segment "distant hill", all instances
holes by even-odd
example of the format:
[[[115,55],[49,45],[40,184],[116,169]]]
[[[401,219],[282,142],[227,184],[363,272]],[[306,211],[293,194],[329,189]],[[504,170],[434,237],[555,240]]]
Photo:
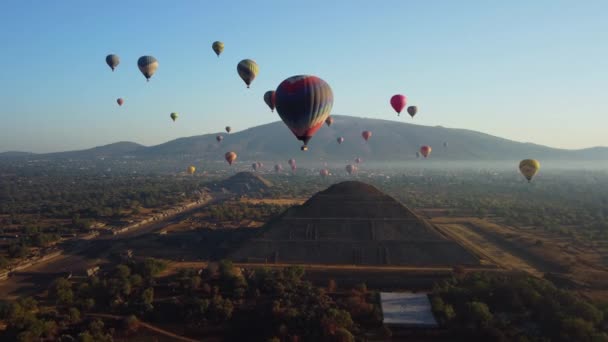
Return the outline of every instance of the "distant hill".
[[[158,145],[148,147],[128,142],[117,143],[87,150],[38,155],[36,157],[53,157],[86,158],[132,156],[143,159],[180,159],[201,158],[207,160],[223,160],[224,152],[235,151],[239,156],[238,161],[265,160],[286,160],[292,157],[302,160],[323,160],[344,161],[359,156],[368,161],[389,161],[413,159],[420,146],[425,144],[433,147],[431,158],[439,160],[478,160],[482,161],[515,160],[532,157],[542,160],[608,160],[608,147],[599,147],[577,150],[558,149],[530,143],[522,143],[470,130],[425,126],[396,121],[364,118],[338,115],[333,115],[335,121],[331,127],[324,126],[309,143],[310,150],[304,153],[298,149],[301,145],[281,121],[250,128],[233,134],[218,133],[181,138]],[[371,130],[373,135],[368,143],[364,142],[360,135],[363,130]],[[218,144],[214,138],[219,134],[224,135],[224,140]],[[341,135],[346,139],[340,146],[335,139]],[[447,149],[443,145],[444,141],[448,143]]]
[[[232,255],[231,259],[240,261],[294,263],[334,264],[391,265],[438,265],[479,264],[478,259],[458,244],[444,237],[429,223],[399,202],[371,185],[355,181],[346,181],[332,186],[310,198],[305,204],[291,208],[278,218],[271,221],[261,229],[259,236],[247,242]]]
[[[250,172],[240,172],[235,175],[218,183],[213,184],[209,187],[215,191],[226,191],[240,195],[258,193],[263,193],[271,187],[273,186],[272,183],[261,176]]]

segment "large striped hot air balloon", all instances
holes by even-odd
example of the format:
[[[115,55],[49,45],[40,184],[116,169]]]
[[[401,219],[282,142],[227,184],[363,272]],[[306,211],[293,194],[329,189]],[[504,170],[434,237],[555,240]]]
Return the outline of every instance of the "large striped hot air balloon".
[[[301,149],[304,151],[308,149],[307,144],[314,135],[321,127],[329,115],[333,105],[333,93],[329,85],[323,80],[315,76],[303,75],[297,75],[284,80],[278,87],[275,94],[276,108],[279,115],[298,140],[302,140],[304,144]]]
[[[120,61],[119,55],[111,54],[106,56],[105,60],[108,66],[114,71],[117,66],[119,65]]]
[[[220,54],[223,52],[224,48],[224,43],[220,41],[216,41],[212,44],[212,48],[218,57],[219,59]]]
[[[398,94],[391,97],[390,103],[393,108],[398,114],[398,116],[406,105],[407,100],[405,95]]]
[[[225,154],[225,158],[229,165],[233,165],[231,164],[236,160],[237,156],[238,155],[234,152],[228,152]]]
[[[255,61],[248,59],[246,59],[239,62],[237,66],[237,71],[239,75],[243,80],[246,84],[248,88],[259,72],[259,68]]]
[[[432,150],[432,148],[431,147],[427,145],[422,145],[420,149],[420,153],[425,157],[423,158],[427,158],[430,154]]]
[[[143,56],[138,59],[137,65],[138,63],[138,67],[142,74],[146,77],[147,81],[150,79],[157,69],[158,67],[158,61],[152,56]]]
[[[266,103],[271,110],[271,112],[274,112],[275,106],[275,91],[271,90],[265,93],[263,98],[265,103]]]
[[[519,167],[520,172],[523,174],[526,179],[527,179],[529,183],[532,179],[537,173],[540,168],[540,164],[537,160],[531,159],[525,159],[520,162]]]

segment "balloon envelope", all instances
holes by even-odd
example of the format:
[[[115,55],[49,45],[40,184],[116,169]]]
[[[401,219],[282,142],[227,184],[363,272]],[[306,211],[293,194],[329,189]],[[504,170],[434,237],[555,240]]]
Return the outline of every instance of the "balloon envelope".
[[[521,161],[519,165],[519,169],[522,174],[526,179],[530,182],[532,179],[537,173],[540,168],[540,164],[537,160],[531,159],[526,159]]]
[[[122,106],[124,102],[125,101],[121,98],[118,98],[117,100],[117,104],[120,106]]]
[[[405,95],[398,94],[391,97],[390,103],[394,110],[399,114],[400,114],[403,109],[406,105],[407,100]]]
[[[213,50],[216,54],[219,57],[222,52],[223,52],[224,48],[224,43],[219,41],[215,41],[212,45],[212,48]]]
[[[120,61],[120,60],[119,56],[114,54],[109,54],[111,55],[107,55],[105,60],[107,65],[114,71],[117,66],[119,65]]]
[[[430,146],[426,145],[422,146],[421,145],[420,152],[426,159],[429,156],[432,150],[432,148]]]
[[[307,144],[314,135],[321,127],[329,115],[333,105],[333,93],[329,85],[323,80],[315,76],[303,75],[297,75],[284,80],[278,87],[276,91],[276,108],[279,115],[283,121],[296,137],[299,140],[303,141],[304,145],[301,149],[305,150]]]
[[[170,115],[171,119],[175,122],[178,117],[178,114],[174,112],[173,111]]]
[[[362,136],[365,141],[369,141],[368,140],[372,135],[371,131],[370,131],[367,130],[362,132]]]
[[[189,166],[187,169],[187,173],[192,175],[193,174],[195,173],[196,169],[194,166]]]
[[[230,133],[231,131],[231,127],[230,126],[226,126],[225,129],[227,133]]]
[[[141,72],[146,78],[149,82],[149,80],[158,68],[158,61],[152,56],[143,56],[138,59],[137,65],[138,63],[138,67]]]
[[[216,141],[219,142],[221,142],[223,140],[223,136],[219,135],[216,136]]]
[[[263,98],[265,103],[266,103],[271,110],[271,112],[273,112],[275,108],[275,91],[271,90],[265,93]]]
[[[237,71],[239,75],[246,84],[248,88],[259,72],[259,68],[255,61],[249,59],[245,59],[238,63],[237,67]]]
[[[338,139],[337,137],[337,142],[340,144],[344,142],[344,138],[343,137],[339,137]]]
[[[417,107],[415,106],[409,106],[407,109],[408,114],[413,118],[416,115],[417,111]]]
[[[330,116],[329,115],[325,121],[325,123],[326,123],[328,127],[332,125],[334,121],[333,117]]]
[[[329,171],[326,169],[321,169],[319,173],[321,174],[319,175],[325,177],[329,175]]]
[[[233,165],[231,164],[236,160],[237,156],[238,155],[234,152],[228,152],[225,154],[225,158],[229,165]]]
[[[349,165],[345,166],[347,167],[345,168],[348,173],[348,174],[352,174],[356,172],[357,171],[357,167],[354,165],[349,164]]]

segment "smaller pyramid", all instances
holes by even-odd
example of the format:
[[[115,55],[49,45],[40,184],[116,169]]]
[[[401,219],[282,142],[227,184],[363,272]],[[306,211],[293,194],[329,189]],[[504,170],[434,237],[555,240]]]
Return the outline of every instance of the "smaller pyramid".
[[[480,263],[477,258],[460,245],[442,235],[434,226],[395,199],[371,185],[355,181],[348,181],[333,185],[327,189],[316,194],[301,206],[294,206],[279,217],[266,224],[256,238],[247,242],[231,256],[236,261],[291,263],[384,265],[431,265],[442,266],[461,264],[475,265]]]
[[[263,193],[273,186],[271,182],[260,176],[251,172],[240,172],[218,183],[214,184],[209,187],[214,191],[227,191],[236,194],[241,195],[255,193]]]

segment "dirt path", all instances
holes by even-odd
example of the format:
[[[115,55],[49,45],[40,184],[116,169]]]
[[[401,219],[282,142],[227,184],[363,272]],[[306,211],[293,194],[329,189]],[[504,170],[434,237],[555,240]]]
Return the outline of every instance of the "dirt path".
[[[181,336],[168,331],[162,329],[145,322],[141,321],[139,323],[140,326],[152,331],[174,339],[179,341],[194,342],[198,342],[200,341]],[[86,316],[102,318],[108,319],[121,320],[127,318],[123,316],[112,315],[108,314],[100,314],[92,313],[90,314],[86,314]]]
[[[506,251],[502,248],[476,232],[465,224],[451,223],[453,224],[435,224],[443,233],[462,245],[482,258],[482,263],[486,263],[490,262],[508,270],[522,270],[537,277],[542,277],[543,273],[531,265],[523,259]]]

